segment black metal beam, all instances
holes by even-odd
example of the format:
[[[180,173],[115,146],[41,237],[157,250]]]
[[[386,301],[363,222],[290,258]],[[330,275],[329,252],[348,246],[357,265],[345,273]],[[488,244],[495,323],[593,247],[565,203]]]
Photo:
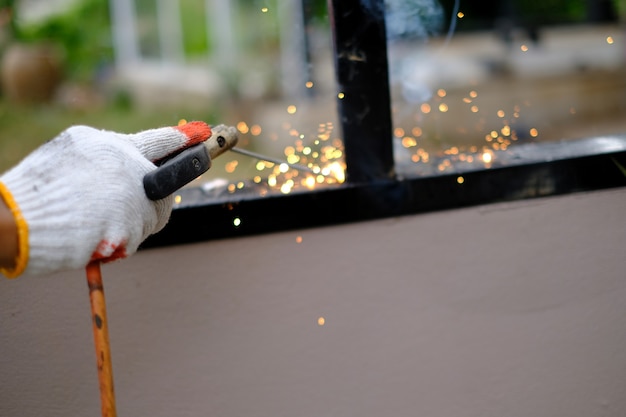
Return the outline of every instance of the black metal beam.
[[[384,4],[384,0],[328,0],[328,7],[333,37],[336,75],[338,86],[338,108],[345,149],[346,175],[347,183],[357,183],[392,180],[395,176],[393,153],[391,107]]]
[[[520,164],[456,173],[365,184],[349,184],[308,192],[260,197],[256,194],[238,196],[227,193],[221,197],[208,198],[200,187],[184,189],[180,192],[185,205],[174,210],[170,221],[162,231],[146,240],[142,246],[144,248],[282,231],[332,225],[492,203],[559,195],[577,192],[626,186],[626,138],[616,138],[614,152],[602,148],[604,139],[588,139],[585,149],[591,150],[586,154],[569,152],[578,144],[561,143],[562,151],[556,156],[547,149],[538,149],[536,155],[546,154],[543,160],[529,158]],[[465,180],[459,184],[459,175]],[[603,150],[594,153],[594,148]]]

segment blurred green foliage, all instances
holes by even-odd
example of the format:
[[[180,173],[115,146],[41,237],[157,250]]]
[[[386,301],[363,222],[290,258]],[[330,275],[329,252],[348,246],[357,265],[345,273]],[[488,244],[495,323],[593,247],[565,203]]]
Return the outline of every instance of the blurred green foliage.
[[[154,108],[147,110],[116,105],[112,104],[88,109],[71,109],[63,106],[45,105],[18,105],[0,100],[0,174],[14,165],[34,149],[57,135],[63,130],[73,125],[83,124],[97,128],[115,131],[123,133],[132,133],[143,130],[164,126],[177,125],[180,119],[195,120],[203,120],[209,123],[218,123],[221,119],[215,108],[209,108],[205,110],[176,108]]]
[[[21,22],[18,15],[16,21],[16,38],[23,42],[49,42],[62,46],[65,57],[64,61],[66,75],[71,78],[82,81],[92,80],[97,74],[99,69],[112,62],[113,58],[108,2],[100,0],[81,0],[62,13],[55,14],[40,22],[28,24]]]
[[[626,21],[626,0],[613,0],[615,7],[616,10],[620,18],[624,21]]]
[[[587,0],[543,0],[539,1],[533,0],[518,0],[516,9],[513,10],[521,15],[528,18],[552,20],[556,22],[575,22],[584,21],[587,13]]]
[[[206,4],[206,0],[180,0],[181,18],[183,29],[183,40],[185,55],[189,57],[205,55],[209,52],[209,40],[211,36],[211,32],[207,27],[207,21],[205,8]]]

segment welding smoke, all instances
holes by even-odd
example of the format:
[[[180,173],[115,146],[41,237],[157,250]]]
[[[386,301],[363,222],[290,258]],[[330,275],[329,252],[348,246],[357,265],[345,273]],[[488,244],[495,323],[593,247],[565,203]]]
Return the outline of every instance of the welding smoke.
[[[410,41],[409,43],[399,42],[406,46],[400,49],[399,56],[395,56],[393,47],[389,52],[392,56],[393,65],[390,69],[391,82],[399,84],[402,96],[408,103],[419,103],[428,101],[432,96],[438,76],[442,70],[438,55],[431,50],[419,48],[431,38],[444,35],[447,17],[445,9],[438,0],[385,0],[385,20],[388,41]],[[440,47],[439,52],[443,51],[453,35],[456,28],[456,15],[458,11],[460,0],[455,0],[450,19],[450,24],[442,46]],[[406,49],[407,45],[411,45],[410,50]]]
[[[375,16],[379,16],[385,12],[385,16],[388,40],[403,39],[423,39],[440,34],[444,25],[444,10],[438,0],[385,0],[384,2],[377,0],[361,0],[361,3],[368,12]]]
[[[444,10],[440,3],[436,0],[385,0],[386,23],[387,35],[388,40],[403,39],[425,39],[440,34],[443,29],[444,23]]]

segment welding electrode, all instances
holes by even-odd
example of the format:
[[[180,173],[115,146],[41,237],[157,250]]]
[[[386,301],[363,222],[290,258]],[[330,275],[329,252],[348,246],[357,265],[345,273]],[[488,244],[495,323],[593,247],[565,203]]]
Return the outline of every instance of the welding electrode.
[[[314,170],[306,166],[299,164],[295,164],[291,163],[275,158],[264,155],[251,151],[239,148],[233,147],[231,151],[254,158],[264,161],[274,163],[279,165],[284,164],[292,168],[297,170],[311,173],[316,174]]]

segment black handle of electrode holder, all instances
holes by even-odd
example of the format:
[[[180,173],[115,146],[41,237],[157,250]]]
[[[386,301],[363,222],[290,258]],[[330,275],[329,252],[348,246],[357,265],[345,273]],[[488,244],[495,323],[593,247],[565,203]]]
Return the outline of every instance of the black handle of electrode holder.
[[[145,175],[143,181],[144,187],[147,197],[151,200],[158,200],[167,197],[205,172],[211,167],[211,160],[207,148],[202,143],[193,146],[184,150],[172,158],[165,161],[156,169]]]

